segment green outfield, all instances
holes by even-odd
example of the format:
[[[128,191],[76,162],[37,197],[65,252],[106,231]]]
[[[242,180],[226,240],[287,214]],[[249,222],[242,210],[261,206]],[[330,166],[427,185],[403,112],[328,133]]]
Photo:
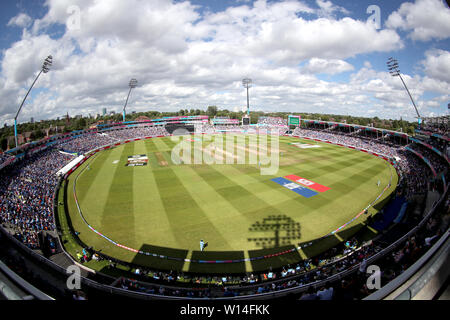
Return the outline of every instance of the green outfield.
[[[363,215],[340,232],[327,238],[311,252],[311,247],[274,258],[215,266],[187,261],[182,259],[207,260],[232,260],[260,256],[296,247],[327,235],[349,221],[376,199],[392,178],[392,185],[369,210],[369,214],[375,214],[383,201],[394,191],[398,178],[393,167],[383,160],[365,153],[333,145],[288,137],[279,137],[279,164],[275,174],[261,175],[261,169],[271,166],[255,158],[278,145],[269,137],[267,147],[253,148],[258,136],[235,136],[226,153],[212,147],[215,136],[192,136],[187,144],[216,163],[212,164],[199,163],[191,164],[195,159],[194,153],[178,152],[184,159],[181,164],[173,163],[173,151],[180,143],[169,137],[148,139],[125,144],[100,152],[92,157],[69,177],[64,193],[61,187],[60,198],[66,201],[66,214],[82,242],[105,254],[127,262],[160,268],[202,272],[244,272],[294,262],[317,253],[342,240],[358,230],[368,215]],[[330,189],[308,198],[271,180],[295,174]],[[165,259],[136,253],[118,246],[91,230],[82,219],[75,203],[74,190],[85,221],[109,239],[129,248],[174,257],[182,260]],[[144,156],[149,159],[146,166],[126,166],[130,156]],[[209,243],[204,252],[199,251],[200,238]],[[230,164],[216,164],[222,157],[229,156]]]

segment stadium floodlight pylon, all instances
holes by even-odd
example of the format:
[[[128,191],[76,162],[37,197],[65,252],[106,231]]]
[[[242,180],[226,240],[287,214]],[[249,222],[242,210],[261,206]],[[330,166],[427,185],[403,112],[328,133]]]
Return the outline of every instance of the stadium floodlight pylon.
[[[249,116],[249,91],[248,89],[251,87],[252,83],[252,79],[246,78],[245,77],[242,81],[243,85],[247,90],[247,115]]]
[[[419,122],[421,118],[415,103],[401,75],[399,68],[398,61],[392,57],[390,57],[387,62],[387,66],[391,76],[395,77],[398,76],[401,80],[411,100],[417,114],[417,116],[419,120]]]
[[[128,94],[125,104],[123,108],[123,122],[125,122],[125,111],[130,94],[132,89],[136,87],[137,85],[137,80],[133,78],[132,78],[129,83],[129,89],[130,87]]]
[[[50,55],[45,59],[40,71],[36,77],[28,91],[25,96],[14,118],[14,126],[15,142],[15,146],[18,147],[17,124],[17,119],[26,99],[34,85],[38,79],[42,72],[43,73],[47,73],[49,72],[52,65],[53,60],[52,55]]]

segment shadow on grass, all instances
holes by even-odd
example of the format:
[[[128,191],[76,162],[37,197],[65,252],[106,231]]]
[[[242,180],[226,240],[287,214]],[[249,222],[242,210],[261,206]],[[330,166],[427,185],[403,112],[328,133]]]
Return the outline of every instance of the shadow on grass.
[[[251,263],[253,271],[262,271],[271,268],[276,269],[285,265],[298,262],[301,258],[299,254],[295,249],[294,243],[301,238],[301,228],[300,223],[296,222],[288,216],[283,214],[271,215],[265,217],[262,221],[258,221],[251,225],[248,232],[256,234],[253,238],[248,238],[248,242],[254,242],[256,246],[262,248],[255,250],[249,250],[249,257],[255,259]],[[273,254],[275,256],[266,257]]]
[[[294,245],[289,245],[285,246],[267,249],[251,250],[249,252],[249,257],[256,259],[251,261],[252,268],[254,272],[266,271],[270,269],[275,270],[287,265],[297,263],[302,259],[300,255],[296,249]],[[273,254],[275,255],[269,258],[265,256]]]
[[[394,192],[391,192],[388,196],[374,205],[373,204],[373,208],[377,210],[378,211],[382,210],[389,202],[393,197],[394,196]]]
[[[326,236],[325,237],[306,242],[300,243],[299,245],[307,258],[312,258],[334,247],[338,246],[341,242],[346,240],[356,235],[365,226],[362,222],[355,225],[347,228],[335,234]]]
[[[158,269],[169,270],[174,270],[181,271],[184,264],[184,260],[187,256],[188,250],[175,249],[171,248],[155,246],[153,245],[145,244],[138,250],[145,253],[138,253],[133,259],[131,264],[136,265],[140,265],[145,267],[149,267]],[[159,257],[160,255],[165,256],[170,258],[163,258]]]
[[[254,242],[257,247],[264,249],[277,248],[288,245],[301,238],[301,230],[300,223],[296,222],[291,218],[285,215],[269,215],[261,221],[258,221],[251,225],[249,232],[259,234],[256,236],[248,239],[249,242]]]
[[[233,274],[233,273],[242,274],[246,272],[245,266],[245,262],[217,263],[213,263],[216,261],[225,261],[240,260],[244,259],[244,251],[209,251],[205,250],[203,251],[193,251],[191,260],[196,261],[190,263],[189,272],[197,273],[220,274],[228,273]],[[201,263],[197,261],[205,261]]]

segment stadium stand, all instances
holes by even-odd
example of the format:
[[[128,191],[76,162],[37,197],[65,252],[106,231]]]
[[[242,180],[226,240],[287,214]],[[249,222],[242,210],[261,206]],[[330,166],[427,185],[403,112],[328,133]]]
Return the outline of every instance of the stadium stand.
[[[165,298],[214,299],[276,297],[294,293],[302,299],[326,299],[343,300],[362,299],[372,294],[366,285],[365,267],[372,261],[383,267],[382,282],[383,286],[402,274],[420,258],[438,239],[448,236],[449,216],[449,201],[447,193],[448,163],[444,157],[421,144],[403,139],[366,133],[360,130],[346,132],[337,126],[322,127],[306,126],[296,128],[292,135],[312,139],[324,140],[336,144],[369,150],[393,159],[400,176],[398,196],[387,205],[381,220],[372,222],[375,229],[385,231],[380,238],[360,243],[355,239],[342,243],[315,257],[296,264],[258,274],[209,276],[152,270],[145,268],[134,267],[132,276],[124,276],[114,280],[99,275],[93,280],[83,276],[83,286],[88,296],[104,292],[113,292],[119,295],[144,299]],[[32,154],[27,154],[20,160],[0,170],[0,220],[4,237],[15,237],[1,240],[12,242],[17,241],[27,247],[34,259],[42,259],[37,256],[43,253],[43,242],[38,238],[43,231],[54,232],[56,228],[53,214],[55,189],[60,186],[56,173],[75,157],[67,153],[82,154],[119,141],[137,138],[169,135],[163,126],[120,126],[93,132],[78,133],[66,140],[62,137]],[[426,198],[426,206],[418,217],[408,213],[408,203],[418,197]],[[449,128],[440,122],[429,121],[421,128],[447,136]],[[288,126],[285,118],[261,117],[259,124],[269,127]],[[195,125],[200,132],[211,133],[222,129],[207,124]],[[78,263],[85,259],[103,259],[101,252],[88,252]],[[15,271],[29,279],[33,278],[28,268],[19,268]],[[59,268],[53,261],[41,260],[55,270]],[[17,263],[10,252],[8,261],[11,266]],[[176,285],[180,280],[191,285],[181,287]],[[249,127],[235,126],[237,130],[248,130]],[[74,293],[74,299],[81,299],[79,293]],[[439,150],[445,150],[445,145],[439,145]],[[111,261],[111,268],[117,262]],[[3,155],[0,162],[8,157]],[[433,170],[440,175],[433,175]],[[56,244],[51,245],[55,250]]]

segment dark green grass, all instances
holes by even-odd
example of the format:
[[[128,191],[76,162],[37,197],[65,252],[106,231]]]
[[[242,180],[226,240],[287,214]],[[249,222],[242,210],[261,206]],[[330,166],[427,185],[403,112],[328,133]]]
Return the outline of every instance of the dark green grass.
[[[222,273],[226,269],[228,273],[245,273],[246,271],[244,262],[237,262],[235,263],[224,264],[220,263],[191,263],[189,268],[189,272],[198,273],[203,273],[218,274]],[[191,259],[206,261],[219,260],[235,260],[244,259],[244,251],[208,251],[206,248],[204,252],[198,251],[193,251]]]
[[[277,256],[263,259],[252,260],[251,263],[253,271],[256,272],[265,271],[271,268],[275,269],[288,265],[298,263],[301,259],[301,257],[297,250]],[[296,247],[293,245],[289,245],[280,247],[275,250],[274,248],[269,249],[249,250],[249,257],[252,258],[264,257],[264,256],[281,252],[287,251]]]

